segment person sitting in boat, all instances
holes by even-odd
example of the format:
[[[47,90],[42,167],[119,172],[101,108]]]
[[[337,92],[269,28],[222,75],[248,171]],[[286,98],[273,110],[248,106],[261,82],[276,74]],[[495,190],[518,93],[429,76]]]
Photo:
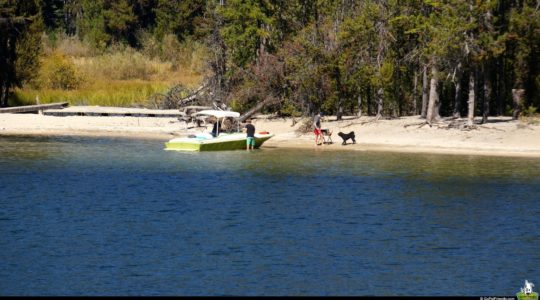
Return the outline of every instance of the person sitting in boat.
[[[213,128],[211,133],[213,137],[217,137],[219,133],[220,131],[221,133],[221,123],[220,125],[217,119],[214,119],[213,124]]]

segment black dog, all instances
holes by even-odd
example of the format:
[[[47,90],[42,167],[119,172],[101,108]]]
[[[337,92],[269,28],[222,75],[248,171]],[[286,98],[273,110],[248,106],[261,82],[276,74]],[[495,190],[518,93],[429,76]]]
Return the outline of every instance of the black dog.
[[[340,132],[338,134],[343,140],[342,146],[347,144],[347,140],[352,139],[354,145],[355,144],[356,144],[354,131],[351,131],[351,132],[347,134]]]

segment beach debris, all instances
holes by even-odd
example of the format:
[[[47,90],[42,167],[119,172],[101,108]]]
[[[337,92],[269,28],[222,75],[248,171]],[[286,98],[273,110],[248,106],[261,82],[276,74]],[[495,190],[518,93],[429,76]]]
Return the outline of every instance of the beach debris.
[[[150,96],[149,101],[155,108],[164,109],[175,109],[180,108],[188,104],[194,103],[196,102],[200,104],[208,104],[212,103],[217,109],[223,109],[222,104],[218,101],[211,101],[212,96],[209,90],[210,85],[206,81],[196,89],[190,89],[180,84],[175,85],[169,89],[166,93],[156,93]]]

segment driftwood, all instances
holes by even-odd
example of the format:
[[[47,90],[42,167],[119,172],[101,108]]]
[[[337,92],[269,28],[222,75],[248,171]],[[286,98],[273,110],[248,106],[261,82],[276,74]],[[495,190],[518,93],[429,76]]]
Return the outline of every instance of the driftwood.
[[[154,94],[150,96],[149,101],[153,104],[155,108],[165,108],[172,109],[179,108],[187,104],[195,101],[200,99],[203,94],[207,93],[209,85],[207,81],[192,92],[187,88],[181,85],[176,85],[169,89],[165,94],[159,93]],[[182,94],[186,94],[187,92],[188,96],[182,96]]]
[[[421,126],[418,128],[422,127],[428,123],[425,121],[421,122],[408,124],[406,124],[402,127],[406,128],[412,126]]]
[[[197,100],[197,99],[201,93],[205,91],[209,86],[209,84],[207,83],[205,83],[202,85],[194,91],[188,96],[179,100],[177,104],[179,105],[177,106],[182,106],[195,100]]]

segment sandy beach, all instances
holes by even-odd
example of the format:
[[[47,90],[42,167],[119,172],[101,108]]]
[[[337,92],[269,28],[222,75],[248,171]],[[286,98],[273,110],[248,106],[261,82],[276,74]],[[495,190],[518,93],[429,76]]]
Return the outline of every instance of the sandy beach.
[[[302,119],[298,119],[294,127],[292,118],[271,118],[260,116],[252,121],[258,131],[268,131],[276,135],[262,146],[266,148],[311,148],[319,150],[383,151],[487,155],[540,157],[540,125],[531,125],[521,121],[515,121],[508,117],[490,117],[488,124],[479,125],[473,130],[463,130],[448,127],[449,121],[436,124],[432,126],[422,124],[422,120],[417,116],[404,117],[395,119],[383,119],[375,121],[374,117],[344,117],[342,121],[336,121],[335,115],[323,117],[322,127],[331,130],[333,144],[315,145],[313,132],[301,134],[297,130],[302,124]],[[187,135],[195,132],[210,131],[211,127],[194,127],[191,123],[186,130],[186,124],[173,117],[130,117],[108,116],[50,116],[38,114],[7,114],[0,114],[0,136],[13,135],[66,135],[89,136],[110,136],[154,139],[164,142],[174,137]],[[342,145],[342,140],[336,133],[341,132],[346,133],[355,131],[357,144]]]

